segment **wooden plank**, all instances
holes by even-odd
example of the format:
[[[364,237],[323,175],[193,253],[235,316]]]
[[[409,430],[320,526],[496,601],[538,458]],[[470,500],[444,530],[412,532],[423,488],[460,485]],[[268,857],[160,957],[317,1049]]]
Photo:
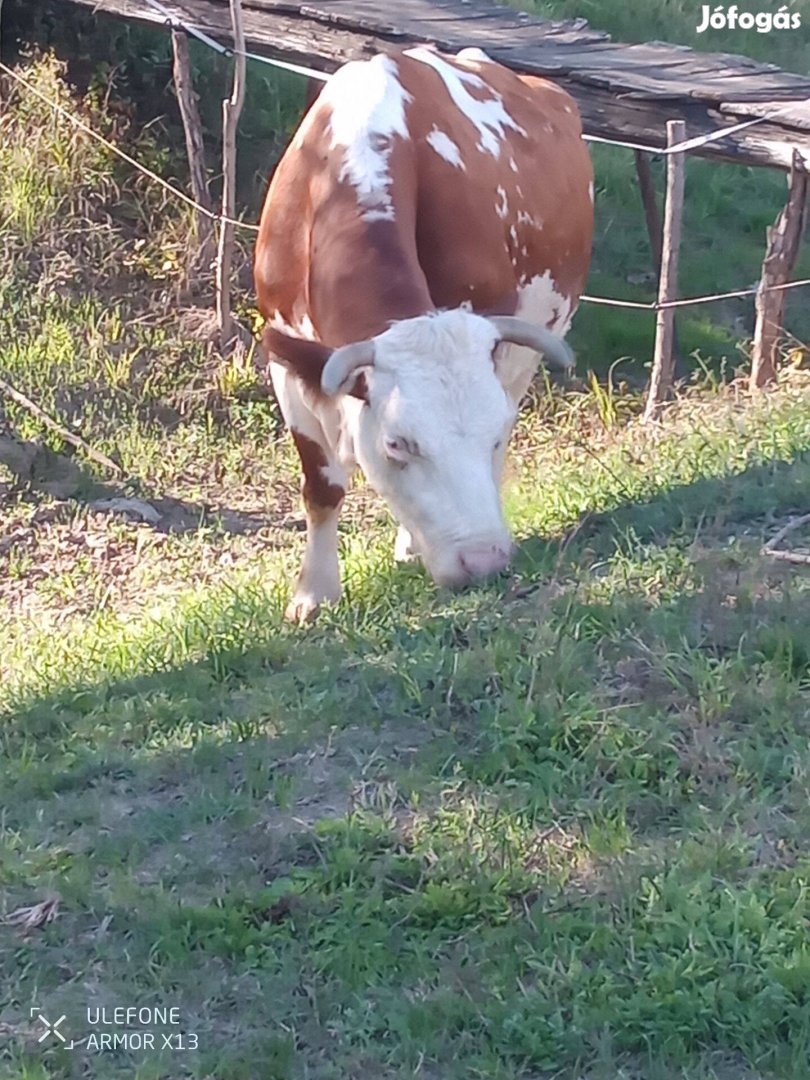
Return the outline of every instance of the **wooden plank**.
[[[556,41],[584,44],[604,40],[607,35],[584,28],[581,21],[546,22],[509,8],[487,7],[481,10],[470,9],[457,0],[435,3],[424,0],[413,0],[402,9],[398,4],[393,15],[389,8],[383,16],[374,0],[309,0],[299,6],[302,16],[332,25],[382,34],[391,39],[430,40],[446,48],[456,49],[471,45],[512,44],[517,33],[526,47],[552,38]]]
[[[327,33],[313,33],[313,23],[293,15],[281,15],[270,18],[264,13],[247,10],[244,19],[246,41],[250,51],[295,62],[329,73],[349,60],[372,55],[382,47],[379,40],[367,34],[346,32],[335,28]],[[192,16],[190,4],[168,0],[162,5],[169,10],[176,10],[185,24],[204,31],[224,45],[232,46],[228,8],[214,0],[194,0]],[[91,8],[98,14],[105,13],[161,27],[167,26],[165,16],[147,7],[138,0],[63,0]]]
[[[219,240],[216,264],[215,297],[217,320],[220,337],[220,349],[224,355],[230,348],[234,335],[234,322],[231,310],[231,274],[234,239],[233,220],[235,213],[237,152],[236,142],[238,122],[245,98],[246,70],[244,27],[242,0],[230,0],[232,28],[236,51],[233,60],[234,68],[231,95],[221,103],[223,109],[222,150],[223,178],[221,210],[223,219],[219,222]]]
[[[505,30],[493,47],[490,19],[471,19],[464,25],[464,38],[457,37],[455,23],[420,25],[421,32],[397,29],[409,12],[416,16],[429,10],[450,15],[460,0],[445,0],[438,9],[427,0],[381,0],[375,30],[345,25],[317,21],[331,12],[359,13],[371,26],[374,7],[372,0],[245,0],[245,32],[249,50],[328,72],[349,60],[365,57],[405,41],[436,41],[454,50],[463,44],[483,46],[493,57],[516,70],[555,79],[578,100],[586,133],[661,147],[666,119],[684,119],[692,136],[707,134],[735,122],[727,113],[733,97],[741,93],[741,76],[751,74],[745,92],[755,97],[766,86],[768,102],[780,96],[810,97],[810,79],[740,59],[740,68],[711,84],[705,99],[699,96],[701,82],[696,73],[712,61],[711,54],[694,54],[683,47],[669,47],[656,43],[628,47],[602,40],[587,42],[566,40],[566,31],[545,34],[523,46],[524,30]],[[792,145],[810,166],[810,131],[801,126],[769,120],[700,150],[703,157],[790,169]],[[222,0],[162,0],[166,7],[181,12],[184,20],[224,43],[231,43],[227,3]],[[163,26],[166,19],[139,0],[62,0],[144,22]],[[695,74],[686,93],[682,79],[693,64]],[[483,2],[469,6],[470,12],[489,12],[493,9]],[[737,63],[737,58],[719,54],[726,69]],[[301,14],[304,8],[320,11],[318,18]],[[730,96],[713,100],[729,88]]]
[[[661,48],[599,44],[583,47],[556,47],[549,42],[540,49],[529,49],[521,45],[509,47],[508,52],[494,46],[489,51],[510,66],[530,66],[534,71],[542,68],[554,73],[566,72],[586,84],[615,88],[616,92],[637,97],[660,97],[672,100],[693,96],[711,101],[792,99],[810,96],[810,79],[781,71],[777,77],[768,71],[758,74],[742,69],[725,68],[720,76],[707,73],[705,58]]]
[[[208,185],[202,128],[194,87],[187,35],[183,32],[175,30],[172,34],[173,62],[173,74],[177,100],[184,131],[192,194],[196,202],[208,215],[197,210],[194,216],[197,249],[194,261],[196,271],[210,271],[213,254],[213,224],[210,216],[213,206]]]
[[[663,227],[658,206],[656,191],[648,154],[635,150],[634,155],[641,199],[644,212],[654,269],[659,281],[661,276]],[[672,337],[672,350],[674,359],[673,370],[676,378],[685,374],[679,343],[677,320],[673,318]]]
[[[738,119],[747,117],[751,118],[770,115],[776,110],[784,110],[789,103],[782,101],[770,101],[759,103],[733,102],[724,102],[719,105],[720,112]],[[796,102],[789,113],[781,113],[778,119],[779,125],[788,128],[793,128],[803,131],[810,131],[810,101],[804,99]]]
[[[364,28],[422,24],[427,27],[439,22],[487,20],[495,27],[532,28],[547,32],[553,27],[580,32],[584,40],[601,40],[607,36],[602,32],[590,30],[585,20],[562,20],[553,22],[539,19],[527,13],[499,5],[489,4],[474,7],[462,0],[407,0],[392,7],[387,6],[384,12],[381,3],[371,0],[309,0],[293,6],[301,12],[312,17]],[[277,11],[283,6],[276,0],[253,0],[249,6],[262,10]]]

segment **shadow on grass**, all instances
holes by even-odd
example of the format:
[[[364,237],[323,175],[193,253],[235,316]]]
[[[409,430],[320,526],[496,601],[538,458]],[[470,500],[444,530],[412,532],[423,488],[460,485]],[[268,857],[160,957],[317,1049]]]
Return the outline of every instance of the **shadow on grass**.
[[[5,485],[0,482],[0,500],[10,504],[27,500],[37,507],[36,520],[41,523],[71,516],[83,509],[119,515],[144,524],[162,534],[181,534],[194,532],[202,528],[215,528],[223,534],[247,535],[272,527],[285,527],[299,532],[305,528],[304,516],[255,511],[152,494],[145,490],[135,496],[127,485],[99,482],[91,472],[70,462],[70,468],[77,470],[67,489],[54,474],[23,485]],[[54,496],[56,502],[45,506],[40,505],[41,492]]]
[[[521,600],[536,587],[543,598],[553,580],[565,581],[567,590],[591,580],[592,566],[674,543],[688,558],[705,543],[711,548],[746,535],[757,550],[769,523],[810,506],[810,468],[804,458],[792,462],[774,462],[723,478],[704,479],[668,490],[648,500],[589,515],[563,538],[528,537],[520,545],[513,578],[451,597],[433,592],[421,569],[388,564],[356,588],[349,581],[342,607],[322,614],[318,627],[302,630],[280,623],[278,610],[267,606],[270,599],[251,597],[251,608],[242,625],[237,618],[228,634],[228,611],[219,611],[208,641],[204,619],[197,632],[199,660],[174,665],[147,649],[143,659],[150,669],[121,678],[66,686],[19,701],[6,720],[5,737],[32,733],[46,738],[48,729],[68,734],[83,713],[133,699],[161,700],[157,725],[169,739],[175,726],[200,716],[200,731],[243,720],[226,710],[234,689],[270,680],[283,689],[266,721],[280,730],[303,719],[323,731],[346,718],[362,716],[379,724],[386,712],[386,680],[393,674],[407,683],[406,672],[392,672],[383,661],[387,650],[401,649],[409,655],[425,650],[464,648],[475,635],[477,626],[486,625],[488,633],[508,632]],[[126,734],[127,754],[154,720],[144,716]],[[730,569],[747,559],[758,559],[750,552],[729,552],[726,564]],[[439,703],[446,688],[434,680],[432,688]],[[190,504],[180,504],[183,512],[197,512]],[[250,712],[247,699],[242,700],[241,711]]]
[[[701,532],[708,529],[716,532],[733,523],[744,525],[756,522],[763,523],[796,512],[805,513],[810,505],[810,450],[790,460],[776,460],[725,476],[702,478],[691,483],[672,486],[645,500],[623,502],[619,507],[586,515],[571,532],[573,539],[566,558],[574,569],[582,545],[607,556],[622,545],[629,534],[642,543],[667,544],[674,537],[699,539]],[[556,543],[542,537],[529,537],[521,546],[521,553],[532,558]],[[600,466],[595,460],[594,470]]]
[[[312,631],[280,627],[275,609],[202,646],[196,659],[149,673],[62,689],[19,704],[4,726],[8,768],[2,783],[6,845],[2,866],[10,904],[29,902],[48,887],[62,896],[63,915],[37,938],[12,942],[18,1003],[38,994],[68,1013],[85,1000],[153,999],[171,989],[190,1021],[211,1033],[206,1051],[166,1076],[406,1076],[426,1063],[443,1077],[549,1076],[586,1067],[614,1077],[629,1055],[643,1056],[642,1076],[722,1076],[703,1056],[715,1052],[785,1077],[802,1076],[809,1044],[806,955],[810,634],[810,603],[799,576],[763,565],[757,557],[762,519],[808,505],[807,465],[778,463],[726,479],[702,481],[585,523],[569,542],[527,540],[517,566],[528,596],[495,585],[445,601],[417,590],[414,570],[387,570]],[[633,556],[635,569],[594,592],[598,565]],[[675,553],[652,584],[644,584],[645,560],[656,551]],[[752,546],[726,544],[731,522],[738,534],[750,525]],[[119,1075],[105,1060],[98,1076]]]

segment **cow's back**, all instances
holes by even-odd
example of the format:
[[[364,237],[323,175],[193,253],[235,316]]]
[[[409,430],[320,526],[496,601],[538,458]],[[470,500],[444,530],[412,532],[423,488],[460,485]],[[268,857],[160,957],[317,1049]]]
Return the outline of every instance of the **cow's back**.
[[[536,279],[547,277],[558,294],[577,300],[589,268],[593,222],[592,169],[575,103],[565,91],[545,80],[520,76],[486,58],[477,50],[466,50],[452,60],[418,48],[403,57],[402,82],[419,87],[408,118],[418,160],[419,190],[417,237],[419,257],[437,307],[450,307],[469,300],[476,309],[512,311],[518,292]]]
[[[518,76],[471,49],[451,58],[420,48],[343,68],[312,107],[277,168],[266,202],[256,254],[256,277],[261,311],[300,332],[336,344],[382,330],[392,318],[406,317],[431,307],[454,307],[469,301],[476,310],[510,312],[525,306],[520,299],[533,291],[543,300],[537,313],[544,322],[566,326],[588,273],[592,229],[592,171],[575,104],[566,92],[544,80]]]

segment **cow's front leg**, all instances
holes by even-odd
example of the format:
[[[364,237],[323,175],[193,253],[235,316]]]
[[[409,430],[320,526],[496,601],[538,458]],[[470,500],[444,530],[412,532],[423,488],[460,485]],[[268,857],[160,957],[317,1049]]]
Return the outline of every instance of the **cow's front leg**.
[[[307,531],[305,554],[295,593],[286,610],[285,618],[300,623],[305,623],[314,617],[322,603],[338,601],[341,593],[340,572],[338,553],[338,519],[347,481],[345,473],[337,461],[321,443],[293,429],[292,434],[301,458],[303,474],[302,492],[306,515]]]
[[[347,477],[337,458],[333,440],[329,440],[320,421],[306,399],[302,385],[282,364],[272,361],[270,370],[274,388],[283,416],[291,432],[301,461],[302,473],[302,491],[307,527],[306,545],[303,563],[295,592],[285,611],[286,618],[303,623],[312,619],[321,603],[337,601],[341,593],[337,540],[337,528],[340,508],[347,485]]]
[[[335,602],[340,598],[341,590],[337,542],[337,529],[340,507],[330,508],[306,504],[307,535],[306,548],[302,567],[295,592],[285,611],[285,618],[301,624],[311,621],[323,603]]]

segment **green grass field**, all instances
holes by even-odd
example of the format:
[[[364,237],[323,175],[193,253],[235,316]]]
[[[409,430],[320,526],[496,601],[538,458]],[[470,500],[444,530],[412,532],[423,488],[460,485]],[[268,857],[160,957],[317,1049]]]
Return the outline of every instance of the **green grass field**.
[[[760,555],[761,543],[810,502],[810,372],[791,367],[773,392],[750,399],[738,383],[720,384],[710,363],[656,428],[639,424],[640,397],[626,386],[594,381],[566,394],[539,388],[520,421],[508,485],[508,512],[521,548],[508,578],[455,596],[437,592],[419,569],[392,564],[393,528],[382,507],[361,485],[348,497],[341,540],[347,597],[306,631],[284,626],[280,617],[303,547],[294,456],[244,354],[222,362],[207,344],[205,319],[183,284],[189,218],[48,114],[16,97],[0,116],[0,370],[44,407],[123,465],[125,483],[98,474],[78,452],[69,499],[48,474],[0,475],[0,1072],[1,1080],[204,1080],[476,1080],[803,1080],[810,1075],[810,576]],[[98,1051],[87,1045],[87,1008],[177,1007],[173,1049]],[[708,165],[698,236],[719,237],[733,203],[758,252],[766,219],[760,175],[717,181]],[[146,499],[161,515],[153,526],[93,507],[96,497]],[[3,401],[3,417],[21,437],[65,449],[22,409]],[[579,319],[581,374],[605,361],[607,345]],[[79,1044],[67,1051],[29,1015],[36,1005]],[[52,920],[28,927],[7,916],[50,900]],[[599,170],[606,200],[629,198],[606,157]],[[39,85],[68,98],[55,65],[37,67]],[[147,131],[135,141],[138,154],[160,166],[166,161]],[[101,105],[86,102],[93,124],[108,124]]]

